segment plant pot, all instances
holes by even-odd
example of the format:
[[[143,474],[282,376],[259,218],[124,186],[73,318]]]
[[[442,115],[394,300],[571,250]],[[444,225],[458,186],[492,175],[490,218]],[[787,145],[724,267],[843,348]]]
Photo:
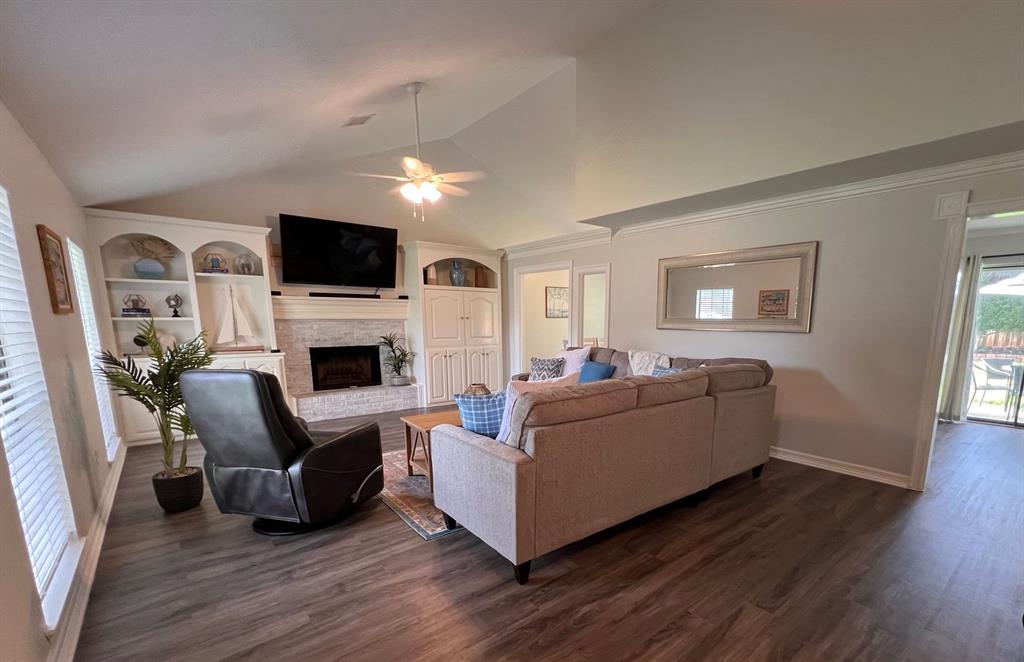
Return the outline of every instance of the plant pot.
[[[390,378],[390,384],[393,386],[403,386],[411,384],[409,377],[404,375],[392,375]]]
[[[164,477],[162,472],[153,475],[152,480],[154,491],[158,502],[162,509],[169,513],[179,512],[193,508],[199,505],[203,497],[204,485],[202,469],[195,467],[187,467],[188,473],[182,476]]]

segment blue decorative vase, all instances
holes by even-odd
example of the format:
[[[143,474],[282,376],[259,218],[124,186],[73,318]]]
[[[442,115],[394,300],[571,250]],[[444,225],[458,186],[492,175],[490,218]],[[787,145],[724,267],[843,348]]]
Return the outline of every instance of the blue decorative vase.
[[[458,287],[463,287],[465,284],[465,273],[462,264],[460,260],[453,260],[451,266],[450,273],[451,285]]]
[[[164,279],[166,272],[166,268],[157,260],[150,258],[142,258],[135,262],[133,268],[135,274],[138,278],[145,279]]]

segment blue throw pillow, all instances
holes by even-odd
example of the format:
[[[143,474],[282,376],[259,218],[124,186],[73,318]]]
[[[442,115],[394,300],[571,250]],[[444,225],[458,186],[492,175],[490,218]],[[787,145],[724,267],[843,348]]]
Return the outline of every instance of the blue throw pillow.
[[[615,366],[609,364],[592,361],[586,361],[580,373],[579,383],[588,383],[609,379],[615,370]]]
[[[683,370],[680,368],[673,368],[655,367],[652,373],[652,376],[661,377],[673,375],[681,372]]]
[[[506,396],[505,391],[485,395],[474,395],[456,394],[454,398],[458,407],[463,427],[475,433],[495,438],[499,431],[504,411]]]

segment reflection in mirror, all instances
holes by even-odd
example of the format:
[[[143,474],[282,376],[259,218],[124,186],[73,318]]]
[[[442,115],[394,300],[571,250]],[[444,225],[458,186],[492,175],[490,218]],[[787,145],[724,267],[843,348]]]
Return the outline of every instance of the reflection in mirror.
[[[805,243],[663,259],[659,261],[659,328],[724,330],[809,331],[817,242]]]
[[[795,319],[799,294],[800,258],[794,257],[775,260],[723,263],[668,269],[667,300],[668,318],[688,320],[703,319],[734,319],[745,320],[768,319]]]

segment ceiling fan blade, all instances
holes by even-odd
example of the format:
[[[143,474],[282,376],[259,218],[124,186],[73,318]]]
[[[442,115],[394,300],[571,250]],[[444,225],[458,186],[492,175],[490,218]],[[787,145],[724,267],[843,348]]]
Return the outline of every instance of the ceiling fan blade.
[[[376,178],[386,179],[405,182],[410,178],[398,176],[369,173],[351,172],[346,172],[347,175],[356,176]]]
[[[445,183],[455,183],[475,181],[487,178],[487,173],[480,171],[458,171],[456,172],[442,173],[438,175]]]
[[[446,194],[458,197],[465,197],[471,195],[470,191],[460,187],[441,182],[436,184],[439,191]]]

